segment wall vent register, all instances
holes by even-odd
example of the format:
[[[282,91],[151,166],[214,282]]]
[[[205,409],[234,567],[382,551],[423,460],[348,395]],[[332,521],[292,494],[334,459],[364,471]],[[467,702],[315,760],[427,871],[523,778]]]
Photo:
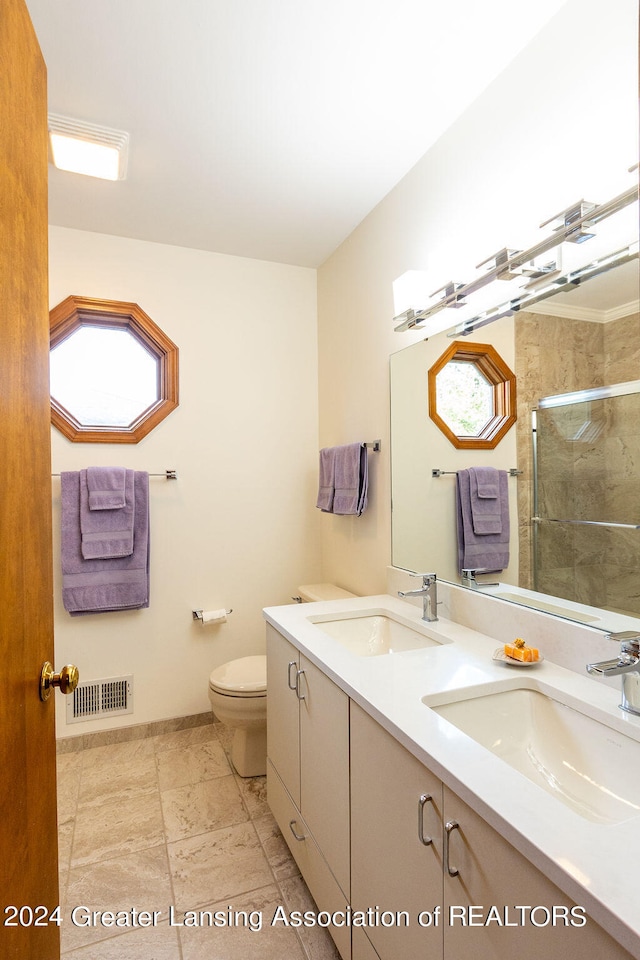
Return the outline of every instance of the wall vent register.
[[[79,683],[72,696],[67,699],[67,706],[66,723],[102,718],[106,716],[133,714],[133,675],[119,677],[103,679]]]

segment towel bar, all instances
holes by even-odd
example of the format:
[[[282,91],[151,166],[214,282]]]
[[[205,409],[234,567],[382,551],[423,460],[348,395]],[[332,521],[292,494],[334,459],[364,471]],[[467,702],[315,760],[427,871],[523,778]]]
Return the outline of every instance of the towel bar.
[[[438,478],[444,475],[456,475],[458,471],[449,471],[432,468],[432,478]],[[509,476],[514,477],[522,475],[523,471],[516,468],[510,468],[508,471]]]
[[[149,473],[149,477],[159,477],[163,478],[167,480],[177,480],[177,471],[174,469],[168,469],[161,473]],[[51,476],[54,477],[59,477],[61,473],[52,473]]]

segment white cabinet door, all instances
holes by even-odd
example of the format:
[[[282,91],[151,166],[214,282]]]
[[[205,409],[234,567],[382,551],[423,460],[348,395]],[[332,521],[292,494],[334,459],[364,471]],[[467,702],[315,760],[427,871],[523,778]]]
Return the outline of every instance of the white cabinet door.
[[[579,927],[564,923],[562,916],[564,907],[569,911],[576,904],[466,804],[445,786],[444,791],[445,828],[450,828],[448,864],[445,850],[445,959],[454,960],[467,956],[477,960],[504,960],[512,957],[521,960],[590,960],[631,960],[631,956],[592,920]],[[491,907],[495,919],[484,925]],[[458,871],[456,876],[450,876],[448,867]],[[507,927],[506,920],[517,925]],[[553,907],[557,918],[553,924]],[[526,919],[520,926],[520,916]],[[519,912],[518,906],[528,908]]]
[[[296,806],[300,809],[300,746],[299,723],[299,702],[295,687],[299,658],[298,651],[268,623],[267,625],[267,687],[268,691],[267,712],[267,754]]]
[[[441,907],[443,892],[442,859],[442,783],[352,700],[351,705],[351,805],[352,827],[352,906],[356,911],[376,907],[397,919],[388,926],[378,925],[368,926],[366,932],[381,960],[436,960],[442,956],[443,942],[442,917],[436,925],[433,919],[434,908]],[[420,914],[425,925],[432,918],[430,926],[420,926]],[[365,943],[362,956],[367,956]]]
[[[301,764],[300,809],[316,841],[347,898],[350,893],[350,811],[349,788],[349,698],[341,689],[302,655],[300,661],[300,744]]]
[[[267,712],[268,798],[274,815],[320,909],[325,910],[343,909],[349,900],[350,880],[349,715],[349,697],[308,659],[301,655],[289,641],[268,625],[267,630],[267,665],[268,707]],[[350,949],[350,927],[330,929],[343,956],[348,956]]]

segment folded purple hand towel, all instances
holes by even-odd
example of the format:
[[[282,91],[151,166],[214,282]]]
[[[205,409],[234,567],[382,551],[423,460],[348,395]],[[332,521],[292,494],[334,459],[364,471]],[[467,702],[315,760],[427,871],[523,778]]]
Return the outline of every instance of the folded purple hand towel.
[[[110,509],[102,508],[94,510],[90,509],[91,495],[89,488],[89,472],[92,468],[80,471],[80,512],[81,546],[82,554],[85,559],[94,559],[131,556],[134,549],[134,526],[135,510],[134,487],[134,470],[125,470],[124,505],[121,509]]]
[[[148,472],[136,471],[134,477],[134,548],[132,556],[106,559],[83,559],[81,547],[80,512],[80,473],[75,471],[61,473],[62,526],[61,533],[62,593],[64,607],[73,616],[83,614],[142,608],[149,607],[149,517]]]
[[[335,491],[334,484],[335,460],[335,447],[330,447],[321,449],[319,455],[319,486],[316,507],[320,509],[324,512],[332,512]]]
[[[481,499],[496,499],[498,496],[498,470],[490,466],[476,467],[469,468],[470,474],[474,477],[477,490],[477,496]]]
[[[361,515],[366,508],[368,500],[368,460],[366,447],[361,443],[352,443],[335,448],[335,493],[333,505],[333,513],[339,515]]]
[[[487,534],[500,534],[502,529],[502,505],[499,493],[499,471],[492,467],[468,468],[470,484],[470,506],[474,533],[482,535]]]
[[[89,467],[86,472],[88,495],[88,506],[91,511],[119,509],[125,507],[126,501],[125,483],[126,475],[125,467]]]

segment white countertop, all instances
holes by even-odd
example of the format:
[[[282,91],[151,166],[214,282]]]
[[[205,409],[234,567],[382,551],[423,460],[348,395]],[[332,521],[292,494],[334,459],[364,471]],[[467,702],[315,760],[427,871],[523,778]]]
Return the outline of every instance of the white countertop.
[[[506,681],[526,680],[526,685],[545,692],[550,687],[572,700],[582,713],[604,719],[608,725],[640,742],[640,718],[619,711],[620,692],[546,660],[527,670],[492,660],[498,641],[445,618],[425,625],[418,607],[392,596],[383,595],[334,601],[271,607],[264,610],[265,618],[405,746],[566,893],[635,957],[640,959],[640,894],[635,873],[640,857],[640,820],[637,816],[620,823],[599,823],[588,821],[454,727],[422,702],[423,697],[482,685],[483,693],[498,692]],[[365,657],[350,652],[308,619],[322,614],[386,610],[402,616],[416,629],[453,642],[389,655]]]

